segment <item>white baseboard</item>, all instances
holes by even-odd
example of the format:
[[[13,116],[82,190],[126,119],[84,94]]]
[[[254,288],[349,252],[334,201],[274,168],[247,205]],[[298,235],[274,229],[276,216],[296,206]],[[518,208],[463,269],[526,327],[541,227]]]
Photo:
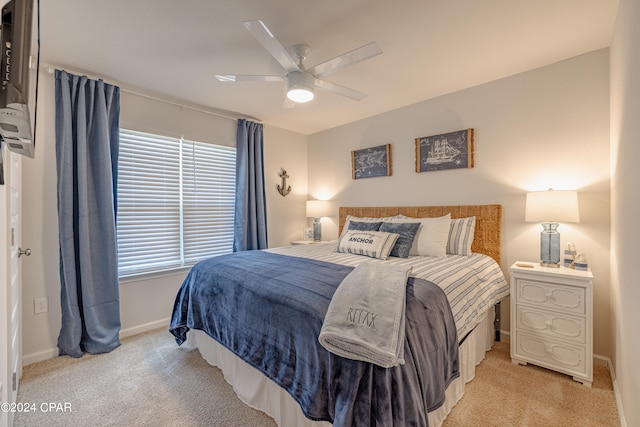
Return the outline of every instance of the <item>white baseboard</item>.
[[[170,318],[162,319],[144,324],[121,330],[119,335],[121,339],[129,337],[164,327],[168,328],[170,324]]]
[[[160,319],[160,320],[120,330],[119,337],[121,339],[129,337],[160,328],[165,327],[168,329],[170,322],[170,318]],[[22,360],[23,366],[26,366],[35,363],[53,358],[59,356],[59,351],[57,347],[28,354],[23,356]]]
[[[50,349],[44,350],[37,352],[29,354],[23,356],[22,360],[23,366],[26,366],[38,362],[50,359],[58,356],[59,352],[58,348],[52,348]]]
[[[616,402],[617,410],[621,427],[627,427],[626,420],[624,416],[623,408],[618,385],[615,372],[613,366],[612,360],[608,357],[599,355],[594,355],[594,362],[598,361],[598,364],[606,365],[609,370],[612,382],[614,394]]]

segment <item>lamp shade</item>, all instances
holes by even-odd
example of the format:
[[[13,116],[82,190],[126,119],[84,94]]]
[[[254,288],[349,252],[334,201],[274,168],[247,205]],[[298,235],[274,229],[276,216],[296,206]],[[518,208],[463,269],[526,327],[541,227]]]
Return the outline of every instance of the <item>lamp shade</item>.
[[[549,223],[566,222],[579,222],[579,215],[577,191],[561,191],[551,190],[526,193],[526,198],[525,221],[530,222],[545,222]]]
[[[306,202],[306,216],[313,218],[318,218],[330,216],[331,212],[330,208],[330,204],[328,201],[320,200],[312,200]]]

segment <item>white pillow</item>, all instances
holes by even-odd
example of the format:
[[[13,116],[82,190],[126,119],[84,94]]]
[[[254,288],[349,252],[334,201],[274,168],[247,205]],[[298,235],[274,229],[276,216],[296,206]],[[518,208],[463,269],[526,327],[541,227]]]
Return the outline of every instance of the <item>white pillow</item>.
[[[447,254],[468,256],[472,254],[471,248],[474,238],[476,219],[475,215],[474,217],[460,218],[451,220],[450,231],[447,246]]]
[[[358,217],[350,215],[347,215],[340,238],[344,236],[348,230],[350,221],[363,222],[380,222],[389,221],[396,217],[396,216],[376,218],[368,217]]]
[[[411,248],[409,254],[414,255],[439,257],[446,255],[447,244],[449,240],[451,219],[449,213],[445,216],[433,218],[414,218],[401,215],[390,222],[419,222],[421,225],[415,237]]]
[[[348,253],[367,256],[384,260],[388,258],[391,251],[399,235],[395,233],[389,233],[377,231],[370,231],[348,230],[340,239],[338,243],[337,252]]]

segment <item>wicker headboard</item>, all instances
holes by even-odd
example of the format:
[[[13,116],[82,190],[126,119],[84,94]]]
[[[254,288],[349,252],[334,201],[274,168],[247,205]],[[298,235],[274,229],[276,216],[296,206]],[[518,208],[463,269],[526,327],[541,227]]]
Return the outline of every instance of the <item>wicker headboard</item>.
[[[401,207],[339,207],[339,233],[341,233],[346,220],[347,215],[362,217],[387,217],[401,214],[410,217],[421,218],[442,216],[450,213],[452,218],[476,217],[476,223],[472,251],[488,255],[501,265],[501,245],[502,211],[502,205],[462,205],[458,206],[423,206]]]

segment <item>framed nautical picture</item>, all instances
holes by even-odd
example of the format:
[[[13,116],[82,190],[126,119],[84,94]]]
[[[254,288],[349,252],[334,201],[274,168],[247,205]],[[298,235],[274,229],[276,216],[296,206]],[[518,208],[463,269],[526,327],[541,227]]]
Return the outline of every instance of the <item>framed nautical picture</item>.
[[[391,144],[387,144],[374,147],[351,151],[352,165],[352,178],[357,179],[392,175],[391,162]]]
[[[469,129],[463,130],[415,139],[416,159],[416,173],[449,169],[470,168],[474,167],[474,129]]]

